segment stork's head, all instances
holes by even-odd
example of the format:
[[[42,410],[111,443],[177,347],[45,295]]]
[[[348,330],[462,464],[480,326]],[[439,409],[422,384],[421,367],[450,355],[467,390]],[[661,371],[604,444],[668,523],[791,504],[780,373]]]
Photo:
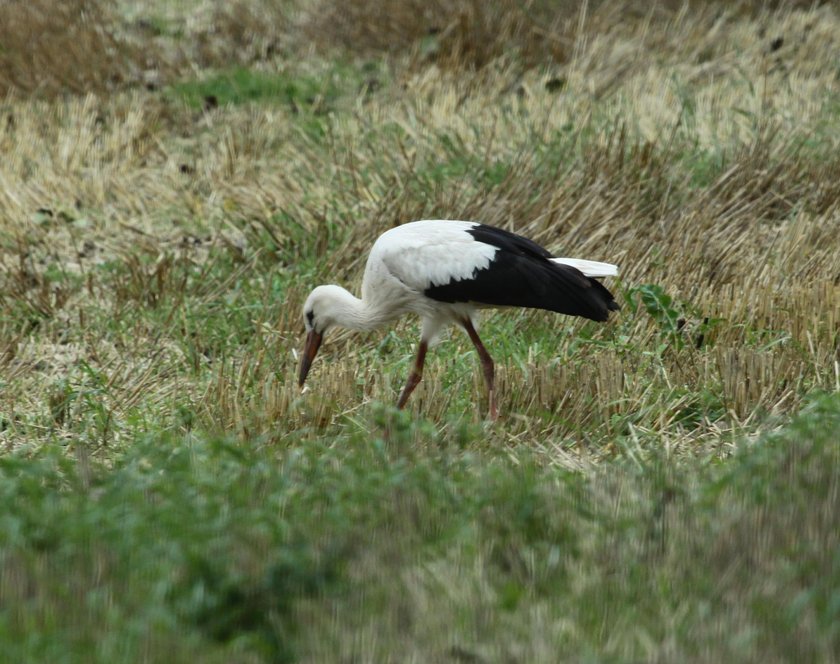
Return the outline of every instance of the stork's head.
[[[301,361],[299,376],[299,386],[303,386],[309,370],[322,342],[325,332],[336,323],[336,316],[342,308],[342,302],[346,299],[347,293],[342,287],[331,285],[317,286],[310,294],[305,303],[303,309],[304,322],[307,335],[306,342]]]

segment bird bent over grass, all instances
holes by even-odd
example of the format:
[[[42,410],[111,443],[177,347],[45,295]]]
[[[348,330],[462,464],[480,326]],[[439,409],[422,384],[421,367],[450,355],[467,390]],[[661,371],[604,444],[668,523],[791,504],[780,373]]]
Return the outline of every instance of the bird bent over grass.
[[[326,332],[335,326],[361,330],[376,329],[410,312],[419,315],[422,321],[421,336],[414,367],[397,402],[402,409],[421,379],[428,346],[444,326],[454,324],[464,329],[477,350],[489,394],[489,417],[496,420],[498,413],[495,398],[493,361],[476,332],[475,316],[481,308],[504,307],[537,308],[598,321],[606,321],[610,312],[619,308],[612,295],[596,278],[618,275],[618,266],[588,260],[552,257],[548,251],[529,239],[499,228],[469,221],[423,220],[405,224],[386,231],[376,240],[369,254],[363,279],[361,300],[338,285],[317,286],[309,295],[303,309],[307,338],[300,365],[299,386],[303,385]]]

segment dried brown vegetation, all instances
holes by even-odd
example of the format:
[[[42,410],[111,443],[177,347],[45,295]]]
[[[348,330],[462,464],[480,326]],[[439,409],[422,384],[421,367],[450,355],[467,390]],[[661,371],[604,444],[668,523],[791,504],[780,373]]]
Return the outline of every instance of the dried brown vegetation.
[[[628,661],[837,661],[837,449],[838,395],[840,391],[840,143],[840,17],[835,6],[800,3],[435,2],[150,0],[144,3],[22,3],[0,1],[0,87],[7,96],[0,119],[0,605],[0,661],[332,661],[340,654],[363,661],[551,661],[584,657]],[[312,286],[328,281],[358,288],[368,249],[378,235],[396,224],[424,217],[472,218],[522,232],[558,253],[619,263],[622,276],[607,282],[624,307],[606,326],[539,312],[490,312],[481,333],[498,364],[500,421],[486,426],[482,378],[470,342],[457,333],[434,349],[406,414],[390,410],[412,361],[415,320],[373,334],[330,333],[302,395],[295,385],[303,302]],[[22,35],[49,35],[30,51]]]
[[[680,25],[690,6],[681,0],[662,0],[652,3],[629,0],[617,3],[600,0],[434,0],[425,2],[421,0],[355,0],[341,4],[330,0],[319,0],[311,3],[301,3],[299,12],[302,31],[315,46],[325,51],[370,55],[386,53],[404,55],[408,50],[415,65],[422,68],[430,63],[449,69],[480,69],[503,58],[514,60],[523,68],[566,64],[582,55],[590,38],[626,39],[632,35],[654,49],[662,38],[668,39],[667,26],[675,22]],[[712,3],[691,7],[691,22],[697,34],[708,33],[728,17],[768,17],[768,12],[809,7],[812,3],[742,1],[724,4]],[[617,79],[624,74],[621,66],[614,71]]]
[[[107,0],[69,0],[58,2],[47,0],[22,1],[12,0],[0,3],[0,97],[12,92],[19,94],[51,96],[61,93],[83,94],[94,91],[107,91],[137,80],[144,64],[144,55],[140,49],[129,44],[119,34],[119,24],[111,2]]]
[[[316,3],[308,12],[303,23],[305,33],[323,49],[339,48],[364,55],[405,52],[406,46],[415,49],[415,55],[427,61],[435,61],[444,66],[480,68],[503,55],[518,55],[528,63],[566,60],[573,47],[568,35],[568,24],[574,22],[576,2],[552,3],[525,3],[508,0],[488,3],[477,0],[436,0],[432,2],[391,0],[387,2],[357,1],[343,5],[331,2]],[[556,24],[562,20],[562,27]]]
[[[628,20],[621,33],[579,25],[577,57],[553,71],[526,71],[505,61],[494,70],[465,75],[430,67],[397,75],[404,82],[372,93],[352,83],[323,140],[298,131],[297,108],[231,106],[198,116],[150,91],[105,99],[89,96],[51,107],[24,100],[9,106],[8,121],[0,133],[4,154],[0,200],[5,227],[3,308],[7,313],[6,365],[19,388],[6,393],[6,412],[38,414],[54,380],[73,380],[79,358],[106,357],[107,401],[117,424],[142,392],[146,408],[167,410],[178,393],[210,427],[266,432],[276,423],[329,426],[368,398],[389,400],[403,376],[383,369],[387,356],[371,361],[354,335],[337,334],[312,379],[313,398],[301,400],[291,386],[301,301],[316,282],[358,280],[371,240],[394,223],[425,217],[473,218],[521,231],[557,251],[619,262],[629,302],[639,302],[638,285],[657,284],[678,303],[687,343],[663,343],[661,320],[627,306],[614,325],[589,332],[595,341],[577,357],[565,350],[581,326],[545,316],[500,314],[487,324],[514,336],[534,325],[558,335],[549,343],[497,351],[509,428],[499,433],[513,441],[526,432],[544,440],[583,436],[608,453],[610,437],[632,426],[691,444],[698,439],[713,445],[722,431],[796,408],[802,393],[836,385],[839,262],[836,239],[840,170],[832,105],[837,86],[834,69],[813,54],[837,46],[835,12],[827,8],[765,15],[760,22],[724,12],[714,24],[683,11],[662,21]],[[252,282],[256,301],[246,345],[226,348],[182,315],[184,306],[219,311],[241,278]],[[480,385],[475,368],[446,359],[432,363],[414,408],[440,422]],[[96,339],[82,323],[104,317],[130,321]],[[777,34],[797,36],[778,53],[767,51],[768,37]],[[713,394],[714,408],[700,406],[699,387]],[[146,309],[166,312],[160,318],[128,315]],[[268,288],[273,272],[285,283],[279,291]],[[44,361],[50,372],[30,371]],[[562,78],[563,91],[547,83]]]

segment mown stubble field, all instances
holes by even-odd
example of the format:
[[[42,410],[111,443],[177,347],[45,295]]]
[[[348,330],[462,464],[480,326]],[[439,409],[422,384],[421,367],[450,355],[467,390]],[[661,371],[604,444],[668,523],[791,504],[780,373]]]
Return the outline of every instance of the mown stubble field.
[[[835,5],[520,2],[255,2],[74,0],[51,14],[46,2],[0,4],[0,9],[0,313],[0,653],[11,661],[826,661],[840,659],[839,445],[840,387],[840,15]],[[541,312],[503,311],[485,315],[481,333],[498,366],[500,420],[488,425],[480,368],[467,336],[456,333],[431,351],[424,378],[404,413],[392,408],[413,359],[416,320],[372,334],[330,334],[302,394],[296,386],[302,303],[314,285],[334,282],[358,290],[368,247],[384,229],[421,218],[473,219],[521,232],[559,254],[619,263],[622,276],[607,283],[623,307],[605,326]]]

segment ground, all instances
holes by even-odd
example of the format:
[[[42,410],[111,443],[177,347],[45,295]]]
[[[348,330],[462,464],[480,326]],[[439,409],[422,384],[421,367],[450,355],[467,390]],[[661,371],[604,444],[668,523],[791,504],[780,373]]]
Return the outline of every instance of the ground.
[[[0,5],[0,530],[0,653],[10,661],[269,661],[834,661],[840,658],[839,468],[840,379],[840,15],[833,4],[522,2],[509,0],[253,2],[72,0],[58,13],[45,1]],[[358,292],[367,250],[381,231],[422,217],[472,219],[524,233],[556,253],[619,264],[621,277],[605,281],[623,307],[606,325],[540,312],[503,311],[484,316],[481,335],[497,362],[500,420],[489,425],[480,366],[467,336],[456,332],[430,352],[426,374],[404,413],[392,408],[411,365],[419,330],[415,319],[376,333],[330,333],[301,395],[295,375],[303,338],[302,303],[314,285],[336,282]]]

